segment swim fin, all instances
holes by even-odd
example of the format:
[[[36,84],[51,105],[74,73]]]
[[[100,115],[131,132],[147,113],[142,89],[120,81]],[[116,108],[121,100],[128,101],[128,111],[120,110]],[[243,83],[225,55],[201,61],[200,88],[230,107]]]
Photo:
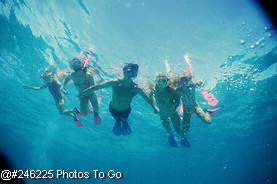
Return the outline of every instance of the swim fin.
[[[121,122],[120,121],[116,121],[112,130],[114,135],[119,136],[121,135]]]
[[[102,119],[101,118],[98,113],[95,112],[94,115],[94,125],[98,125],[101,124]]]
[[[78,120],[79,119],[75,117],[74,120],[75,125],[80,128],[81,127],[84,125]]]
[[[191,147],[191,146],[187,139],[185,138],[187,137],[183,137],[180,141],[181,146],[183,147],[187,147],[187,148]]]
[[[126,135],[124,136],[129,135],[130,135],[132,131],[128,123],[129,122],[123,122],[123,125],[121,131],[122,135]]]
[[[177,143],[173,135],[170,135],[168,138],[168,142],[171,147],[178,147]]]

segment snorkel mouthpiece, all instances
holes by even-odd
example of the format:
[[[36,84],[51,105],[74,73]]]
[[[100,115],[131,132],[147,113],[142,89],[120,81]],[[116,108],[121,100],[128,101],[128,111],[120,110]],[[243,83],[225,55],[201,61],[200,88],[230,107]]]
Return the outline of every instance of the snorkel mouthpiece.
[[[123,68],[123,72],[124,76],[130,77],[133,78],[137,77],[138,70],[139,68],[138,64],[130,63],[126,64]]]

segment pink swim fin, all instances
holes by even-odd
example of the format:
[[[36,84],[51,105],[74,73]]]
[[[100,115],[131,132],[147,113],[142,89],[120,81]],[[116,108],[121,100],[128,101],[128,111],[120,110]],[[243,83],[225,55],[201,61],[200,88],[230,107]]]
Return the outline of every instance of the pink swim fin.
[[[79,128],[83,126],[83,124],[81,123],[82,122],[76,119],[74,121],[75,125]]]
[[[207,109],[206,112],[209,112],[211,114],[217,112],[220,108],[219,106],[218,108],[212,109]]]
[[[201,90],[201,95],[202,93],[203,98],[205,98],[205,99],[208,103],[210,106],[214,106],[218,104],[219,101],[217,100],[213,94],[203,90]]]
[[[99,115],[95,115],[94,118],[94,125],[98,125],[101,124],[102,119],[101,118]]]
[[[84,125],[78,120],[74,120],[75,125],[80,128],[81,127]]]

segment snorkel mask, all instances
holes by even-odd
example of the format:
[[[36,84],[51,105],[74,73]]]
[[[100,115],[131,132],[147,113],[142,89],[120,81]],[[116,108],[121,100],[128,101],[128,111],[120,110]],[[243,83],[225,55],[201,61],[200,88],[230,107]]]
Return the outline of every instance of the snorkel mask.
[[[85,66],[84,66],[83,62],[78,58],[73,58],[70,62],[70,67],[75,71],[81,70],[85,68],[83,67],[87,67]]]
[[[129,78],[136,78],[137,76],[138,71],[139,67],[137,64],[130,63],[126,64],[123,68],[123,73],[124,77]]]
[[[46,81],[50,81],[53,75],[53,74],[50,70],[46,69],[41,75],[41,78]]]
[[[156,85],[160,88],[164,88],[168,86],[168,82],[169,80],[167,76],[158,75],[156,79]]]
[[[181,85],[184,86],[185,85],[186,86],[190,84],[191,83],[191,79],[193,79],[189,76],[185,76],[187,75],[183,76],[180,78]]]

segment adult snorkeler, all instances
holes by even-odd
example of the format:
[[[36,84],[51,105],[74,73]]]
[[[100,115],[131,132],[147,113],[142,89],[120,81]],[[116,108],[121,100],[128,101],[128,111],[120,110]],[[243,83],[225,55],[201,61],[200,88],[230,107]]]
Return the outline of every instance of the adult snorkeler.
[[[174,136],[173,130],[172,129],[170,123],[171,122],[175,130],[175,131],[181,138],[180,144],[184,147],[190,147],[190,145],[186,138],[184,134],[184,129],[181,128],[181,120],[179,115],[177,111],[177,107],[179,106],[180,102],[180,98],[177,94],[175,90],[170,84],[171,81],[170,76],[172,75],[166,74],[161,74],[157,75],[155,84],[151,89],[150,95],[150,99],[156,102],[157,106],[159,109],[159,113],[162,124],[166,130],[166,131],[168,135],[168,142],[171,147],[176,147],[178,146]]]
[[[68,93],[67,91],[63,89],[61,84],[58,79],[56,75],[56,68],[52,66],[52,69],[51,67],[46,69],[45,70],[41,75],[41,78],[44,80],[45,84],[39,87],[24,85],[23,88],[28,89],[36,90],[38,91],[43,89],[48,88],[55,101],[56,106],[60,114],[65,115],[72,117],[73,117],[74,121],[74,122],[78,127],[82,127],[82,123],[78,120],[77,115],[79,112],[79,111],[76,107],[73,109],[66,109],[64,103],[65,103],[65,99],[64,95]]]
[[[183,127],[185,132],[187,132],[190,126],[190,121],[192,113],[196,113],[205,123],[210,124],[211,124],[211,117],[209,112],[208,111],[204,111],[195,100],[195,96],[196,88],[201,86],[204,83],[201,81],[197,82],[193,82],[192,79],[192,66],[191,61],[188,55],[186,53],[184,56],[184,60],[185,62],[188,66],[188,70],[183,72],[180,77],[179,80],[179,86],[177,90],[179,95],[181,98],[183,109]]]
[[[129,63],[123,67],[123,78],[116,79],[97,85],[92,86],[84,90],[80,95],[81,97],[93,94],[95,90],[98,90],[103,88],[112,87],[112,99],[109,106],[109,110],[111,114],[116,121],[113,128],[113,132],[116,136],[123,135],[128,135],[132,132],[128,122],[128,118],[131,111],[131,103],[133,99],[136,95],[140,95],[151,105],[154,110],[154,112],[158,112],[158,109],[153,104],[144,91],[133,81],[137,76],[138,71],[139,67],[137,64]]]
[[[94,71],[88,68],[88,58],[86,54],[85,58],[76,58],[78,57],[73,58],[70,62],[70,66],[73,71],[73,72],[68,75],[65,79],[63,84],[63,88],[69,81],[72,81],[79,92],[79,93],[90,86],[95,85],[94,75]],[[89,103],[91,103],[93,109],[94,119],[94,124],[96,125],[101,123],[101,119],[99,115],[99,109],[98,102],[96,94],[93,92],[88,95],[86,95],[80,96],[80,107],[81,113],[83,116],[87,116],[90,111],[89,107]]]

